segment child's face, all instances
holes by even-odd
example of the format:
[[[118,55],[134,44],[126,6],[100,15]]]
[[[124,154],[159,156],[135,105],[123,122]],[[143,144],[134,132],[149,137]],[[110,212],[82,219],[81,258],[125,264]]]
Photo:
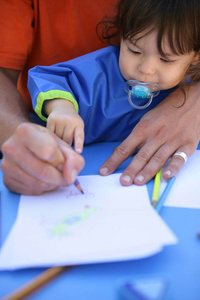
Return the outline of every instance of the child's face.
[[[168,44],[167,38],[163,42],[162,48],[165,54],[167,54],[167,58],[161,56],[157,48],[157,34],[155,30],[147,35],[142,37],[136,41],[136,39],[131,41],[127,40],[121,40],[120,48],[119,65],[121,72],[123,76],[126,80],[137,80],[143,82],[151,82],[157,84],[160,88],[162,90],[168,89],[173,87],[180,83],[184,76],[189,66],[197,61],[198,57],[194,52],[189,53],[182,55],[177,55],[173,53]],[[137,39],[140,36],[136,36]]]

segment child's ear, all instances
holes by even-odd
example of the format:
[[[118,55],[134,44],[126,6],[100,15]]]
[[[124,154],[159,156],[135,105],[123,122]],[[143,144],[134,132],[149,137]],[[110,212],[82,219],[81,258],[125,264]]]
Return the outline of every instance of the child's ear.
[[[194,57],[192,63],[191,61],[191,65],[196,65],[199,61],[200,57],[200,53],[198,53],[200,52],[196,53]]]

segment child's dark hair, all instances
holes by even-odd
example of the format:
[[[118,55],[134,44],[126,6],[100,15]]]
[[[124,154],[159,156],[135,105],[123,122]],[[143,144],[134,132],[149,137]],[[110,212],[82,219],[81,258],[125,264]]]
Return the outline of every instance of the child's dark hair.
[[[200,50],[200,0],[118,0],[115,6],[115,14],[111,17],[105,17],[104,20],[99,23],[97,27],[97,32],[101,27],[102,33],[102,39],[111,45],[119,46],[120,39],[128,39],[132,40],[136,35],[145,32],[147,34],[156,29],[158,33],[157,42],[157,46],[159,51],[162,56],[166,56],[162,48],[163,37],[167,36],[172,52],[179,55],[189,53],[194,50],[197,54]],[[189,67],[186,77],[190,76],[191,82],[194,83],[200,81],[200,64],[198,61],[196,65]]]

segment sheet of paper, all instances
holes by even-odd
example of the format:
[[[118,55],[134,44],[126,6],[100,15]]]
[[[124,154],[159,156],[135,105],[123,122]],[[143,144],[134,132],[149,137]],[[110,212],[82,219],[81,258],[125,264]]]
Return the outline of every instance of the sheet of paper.
[[[188,159],[186,163],[182,168],[178,174],[176,175],[176,179],[174,184],[169,194],[168,195],[164,205],[167,206],[175,207],[192,208],[196,208],[200,209],[200,150],[196,150],[194,154],[190,157]],[[161,184],[160,191],[160,195],[165,187],[167,183],[163,178]]]
[[[129,187],[123,187],[119,182],[119,178],[120,174],[114,174],[106,177],[102,177],[98,175],[90,176],[80,176],[79,180],[84,191],[84,195],[80,193],[74,185],[67,188],[61,188],[53,192],[38,196],[21,196],[17,219],[9,236],[2,248],[0,255],[0,269],[11,269],[42,266],[67,265],[113,261],[142,258],[159,252],[164,246],[176,243],[177,239],[150,204],[146,186],[138,187],[133,185]]]

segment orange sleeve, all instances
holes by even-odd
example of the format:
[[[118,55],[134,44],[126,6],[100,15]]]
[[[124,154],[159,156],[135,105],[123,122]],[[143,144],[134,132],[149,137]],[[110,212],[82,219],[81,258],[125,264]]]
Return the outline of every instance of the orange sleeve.
[[[9,68],[18,70],[22,70],[27,60],[28,55],[31,51],[33,40],[33,26],[32,28],[34,14],[33,13],[32,0],[1,0],[0,35],[0,67]]]
[[[29,93],[27,87],[28,70],[36,65],[49,65],[68,60],[106,46],[98,37],[96,33],[96,26],[98,22],[102,20],[103,16],[111,11],[116,0],[61,0],[0,0],[0,67],[9,68],[22,71],[20,74],[17,87],[22,96],[26,101],[30,109],[32,109],[32,105]]]

